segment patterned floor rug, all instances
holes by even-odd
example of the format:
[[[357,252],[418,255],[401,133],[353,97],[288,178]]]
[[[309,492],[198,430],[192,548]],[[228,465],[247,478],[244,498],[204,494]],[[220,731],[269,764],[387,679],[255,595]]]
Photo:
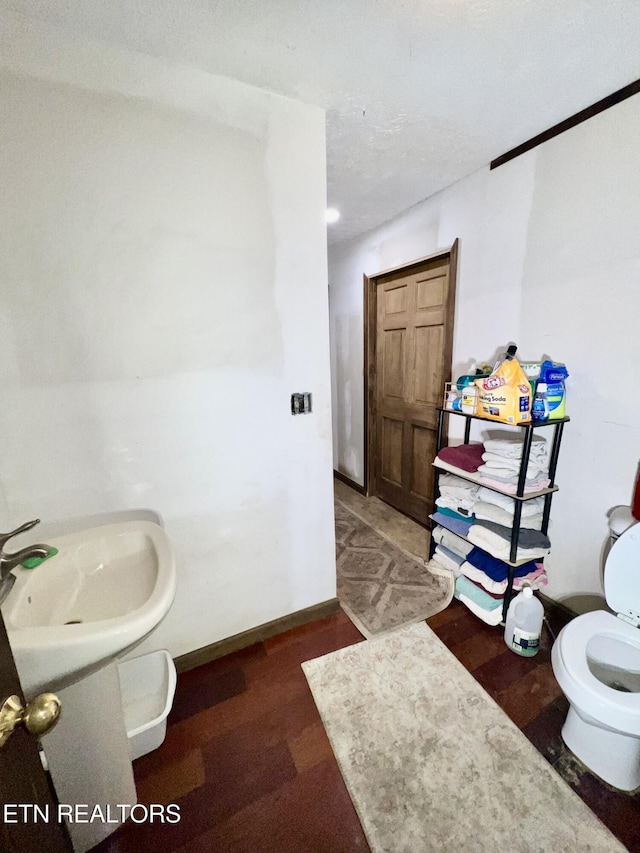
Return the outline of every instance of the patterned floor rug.
[[[517,853],[621,853],[626,850],[424,623],[407,627],[383,638],[350,646],[302,665],[344,779],[373,853],[428,853],[510,851]]]
[[[366,638],[380,636],[402,626],[424,620],[447,607],[453,597],[453,581],[451,573],[444,571],[435,575],[420,561],[403,551],[336,500],[335,505],[337,584],[338,597],[342,607]]]

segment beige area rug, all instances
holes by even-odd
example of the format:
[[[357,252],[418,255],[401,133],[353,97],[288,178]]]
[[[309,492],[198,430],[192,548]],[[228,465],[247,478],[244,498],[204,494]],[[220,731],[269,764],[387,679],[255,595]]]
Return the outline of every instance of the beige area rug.
[[[572,791],[482,688],[424,623],[405,628],[383,638],[345,648],[302,665],[346,783],[373,853],[448,853],[452,851],[527,853],[611,853],[625,849],[578,796]]]
[[[385,634],[402,626],[424,620],[447,607],[453,596],[454,585],[452,574],[444,570],[434,573],[420,561],[402,550],[336,499],[335,504],[337,591],[341,606],[367,639]]]

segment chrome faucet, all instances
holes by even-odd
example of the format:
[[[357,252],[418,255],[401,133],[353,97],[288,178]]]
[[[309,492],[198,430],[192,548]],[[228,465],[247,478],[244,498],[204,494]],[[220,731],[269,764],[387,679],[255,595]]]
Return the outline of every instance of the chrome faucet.
[[[28,522],[11,532],[6,534],[0,534],[0,586],[8,577],[11,570],[27,559],[35,557],[40,557],[44,558],[49,556],[52,550],[50,546],[42,544],[37,544],[23,548],[16,552],[10,554],[4,553],[4,547],[8,540],[18,535],[31,529],[40,523],[40,519],[36,519]]]

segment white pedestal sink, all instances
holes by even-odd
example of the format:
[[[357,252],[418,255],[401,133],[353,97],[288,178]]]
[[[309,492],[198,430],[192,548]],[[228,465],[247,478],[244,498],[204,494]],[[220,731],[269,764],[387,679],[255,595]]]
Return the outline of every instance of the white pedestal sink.
[[[58,549],[58,553],[33,569],[16,568],[17,581],[1,609],[25,695],[27,700],[40,692],[61,689],[98,670],[142,641],[162,620],[172,604],[176,587],[176,569],[171,545],[162,527],[150,521],[133,520],[112,524],[105,524],[46,540],[47,544]]]
[[[95,518],[95,525],[79,529],[78,521],[61,522],[62,535],[42,535],[46,543],[59,551],[34,569],[14,569],[17,579],[1,609],[25,695],[28,700],[40,692],[58,691],[63,708],[59,725],[44,740],[43,745],[58,798],[62,803],[100,805],[104,813],[117,804],[135,804],[136,796],[115,660],[143,640],[163,619],[172,604],[176,588],[176,572],[172,548],[162,526],[147,519],[155,514],[148,511],[128,511],[112,514],[113,523],[104,523],[108,516]],[[76,853],[85,853],[117,828],[117,824],[70,823],[68,827]]]

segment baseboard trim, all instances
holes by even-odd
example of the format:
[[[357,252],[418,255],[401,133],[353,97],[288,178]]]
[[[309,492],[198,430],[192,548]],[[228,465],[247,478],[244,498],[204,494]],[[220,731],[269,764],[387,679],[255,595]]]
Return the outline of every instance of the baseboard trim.
[[[185,672],[231,653],[242,649],[276,635],[308,623],[313,622],[339,612],[340,606],[338,598],[334,598],[284,616],[241,633],[180,656],[174,661],[178,673]]]
[[[334,477],[345,484],[353,489],[362,495],[366,497],[367,495],[365,487],[359,484],[358,483],[339,471],[334,469]]]

